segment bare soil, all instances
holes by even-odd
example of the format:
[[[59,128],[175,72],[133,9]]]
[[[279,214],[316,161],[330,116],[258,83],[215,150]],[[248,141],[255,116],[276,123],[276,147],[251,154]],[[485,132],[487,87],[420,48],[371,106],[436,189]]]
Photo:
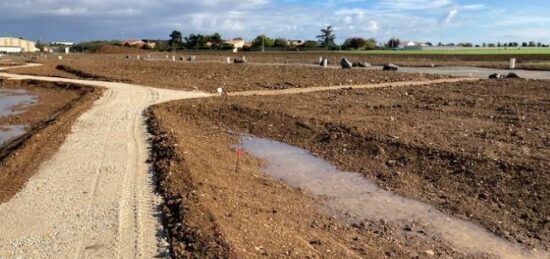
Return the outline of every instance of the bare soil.
[[[71,124],[101,95],[102,89],[62,83],[37,82],[32,80],[20,81],[5,80],[0,78],[0,88],[23,89],[32,95],[37,96],[38,101],[25,109],[23,113],[0,118],[0,125],[27,125],[27,134],[10,142],[0,148],[0,203],[6,202],[21,189],[28,179],[34,174],[41,162],[50,158],[64,141],[66,135],[70,130]]]
[[[181,208],[199,207],[210,215],[207,229],[183,212],[172,224],[194,224],[195,231],[210,233],[218,238],[220,247],[237,253],[250,252],[253,244],[261,244],[264,248],[271,242],[269,251],[279,251],[294,235],[278,239],[271,228],[252,233],[260,224],[245,225],[266,219],[273,224],[270,208],[275,203],[289,209],[274,208],[285,213],[273,213],[301,228],[308,229],[295,237],[311,233],[307,223],[316,213],[312,201],[285,187],[278,187],[281,191],[269,191],[274,186],[281,186],[257,174],[259,164],[247,156],[244,172],[232,177],[234,155],[228,143],[236,143],[236,138],[222,134],[228,129],[284,142],[304,148],[333,163],[342,170],[359,172],[386,189],[401,195],[428,203],[454,216],[478,223],[502,238],[529,248],[548,250],[550,242],[550,187],[549,110],[550,81],[498,80],[423,86],[357,90],[345,90],[284,96],[234,97],[175,102],[155,107],[153,111],[158,139],[157,167],[167,175],[159,181]],[[363,232],[379,234],[380,223],[371,223],[357,229],[343,226],[342,235],[360,236],[369,254],[388,255],[411,256],[411,250],[418,252],[435,243],[426,239],[414,244],[375,244],[382,241]],[[436,250],[440,255],[460,256],[440,242]],[[331,231],[329,236],[337,238],[341,233]],[[186,187],[196,191],[191,195],[187,195]],[[251,242],[265,237],[270,237],[264,242]],[[187,251],[185,245],[175,252]],[[394,238],[399,235],[382,232]],[[346,248],[351,243],[339,242]],[[296,207],[290,202],[300,200]],[[187,242],[176,238],[173,242]]]
[[[261,173],[262,162],[249,156],[243,157],[236,173],[235,152],[230,145],[238,143],[238,136],[233,135],[208,118],[199,119],[180,112],[177,104],[155,106],[149,110],[149,129],[152,134],[152,158],[153,168],[158,175],[157,184],[166,201],[163,211],[163,218],[173,258],[256,258],[262,256],[276,258],[284,257],[297,258],[344,258],[427,257],[430,252],[439,257],[466,258],[472,257],[456,251],[444,243],[429,239],[419,230],[405,233],[399,228],[385,222],[364,221],[350,226],[320,212],[317,201],[300,190],[292,189],[283,183],[272,180]],[[477,254],[480,259],[486,256]]]
[[[380,71],[323,69],[313,67],[269,66],[248,65],[244,64],[199,63],[160,61],[138,61],[135,56],[130,60],[126,60],[125,56],[117,55],[76,55],[68,56],[61,61],[50,58],[38,60],[45,66],[13,69],[9,72],[24,74],[93,79],[131,83],[156,87],[189,90],[202,90],[214,93],[219,86],[229,92],[247,90],[296,88],[319,86],[371,84],[376,83],[410,81],[414,80],[448,78],[447,76],[435,75],[405,74]]]

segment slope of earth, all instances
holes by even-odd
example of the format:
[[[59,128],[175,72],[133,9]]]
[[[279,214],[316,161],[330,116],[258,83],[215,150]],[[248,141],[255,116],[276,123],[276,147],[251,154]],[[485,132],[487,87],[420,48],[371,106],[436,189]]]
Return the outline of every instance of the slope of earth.
[[[364,221],[350,226],[320,211],[318,202],[303,191],[293,189],[281,182],[275,181],[261,173],[262,162],[249,156],[244,156],[237,167],[235,151],[230,146],[238,143],[238,136],[230,134],[221,126],[196,111],[202,102],[194,102],[188,106],[181,106],[176,103],[154,106],[150,111],[149,130],[154,135],[152,139],[154,168],[158,175],[159,191],[165,196],[166,204],[163,209],[164,222],[174,258],[255,258],[263,256],[273,258],[383,258],[387,257],[408,258],[433,256],[457,258],[469,258],[469,256],[456,251],[444,242],[429,239],[419,230],[406,233],[385,221]],[[180,110],[192,107],[189,113]]]
[[[548,81],[498,80],[424,86],[341,91],[303,94],[281,97],[235,97],[220,99],[196,100],[188,102],[173,102],[162,106],[164,119],[170,117],[175,121],[166,131],[178,130],[191,122],[209,126],[197,137],[209,142],[207,132],[215,132],[218,127],[274,139],[304,148],[333,163],[343,170],[361,173],[384,188],[404,196],[428,203],[456,217],[477,222],[500,237],[529,248],[550,249],[550,208],[548,202],[550,195],[549,157],[550,107],[548,100],[550,85]],[[194,175],[219,167],[213,163],[208,169],[198,169]],[[179,143],[188,149],[178,150],[178,154],[186,154],[190,148],[184,143]],[[208,182],[204,181],[205,187],[217,189]],[[225,152],[221,147],[215,152]]]
[[[279,89],[337,85],[351,85],[392,82],[447,78],[448,76],[420,74],[397,74],[389,72],[377,71],[324,69],[309,67],[275,66],[243,65],[211,63],[201,63],[157,61],[139,61],[134,57],[128,61],[124,56],[96,55],[76,55],[67,57],[62,60],[44,59],[38,61],[44,63],[43,67],[22,68],[9,70],[14,73],[68,77],[65,71],[60,71],[56,68],[61,64],[75,71],[80,71],[98,77],[108,78],[112,81],[128,82],[164,88],[193,90],[197,89],[214,93],[219,86],[228,91],[233,91],[267,89]]]
[[[29,95],[36,96],[37,102],[28,106],[20,113],[0,118],[0,126],[13,125],[24,125],[27,133],[0,148],[0,203],[8,201],[27,181],[36,171],[41,162],[50,158],[57,150],[70,130],[72,124],[76,119],[83,112],[100,96],[102,91],[94,88],[63,83],[55,83],[32,81],[8,81],[0,78],[0,89],[25,90]]]

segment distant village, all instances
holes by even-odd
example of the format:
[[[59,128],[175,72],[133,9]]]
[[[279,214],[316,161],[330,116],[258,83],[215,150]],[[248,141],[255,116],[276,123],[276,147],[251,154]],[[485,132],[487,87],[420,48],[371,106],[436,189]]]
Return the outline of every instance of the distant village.
[[[213,50],[237,52],[242,51],[264,51],[268,50],[287,51],[332,50],[373,50],[377,49],[396,50],[453,50],[463,48],[505,48],[538,47],[549,47],[549,45],[533,41],[529,42],[487,43],[478,44],[466,43],[436,43],[412,40],[401,40],[397,38],[392,38],[385,42],[379,42],[372,38],[367,39],[359,37],[348,38],[341,45],[335,42],[336,37],[331,26],[322,29],[316,40],[312,40],[277,38],[271,38],[265,35],[260,35],[249,41],[239,37],[224,40],[218,32],[210,35],[192,34],[185,37],[177,30],[172,31],[168,40],[156,39],[134,39],[103,41],[93,41],[77,43],[64,41],[43,43],[39,41],[33,41],[17,37],[0,37],[0,53],[22,53],[31,52],[54,53],[69,53],[73,52],[88,53],[93,53],[106,46],[125,48],[162,51],[199,50]]]

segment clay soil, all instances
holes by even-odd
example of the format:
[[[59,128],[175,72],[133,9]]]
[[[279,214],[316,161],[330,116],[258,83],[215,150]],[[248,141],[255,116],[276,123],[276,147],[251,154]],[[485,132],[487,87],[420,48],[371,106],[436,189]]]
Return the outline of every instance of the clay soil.
[[[75,55],[66,57],[61,61],[51,58],[38,60],[45,66],[13,69],[9,72],[25,74],[94,79],[132,83],[157,87],[190,90],[202,90],[214,93],[219,86],[229,92],[247,90],[298,88],[304,87],[342,85],[350,85],[446,78],[440,75],[398,74],[380,71],[322,69],[314,67],[274,66],[268,66],[237,64],[228,65],[219,63],[205,62],[190,63],[185,61],[172,62],[168,61],[138,61],[133,55],[131,60],[126,60],[126,56],[118,55]]]
[[[94,88],[63,83],[57,83],[39,82],[30,80],[22,81],[5,80],[0,78],[0,87],[11,89],[23,89],[32,95],[37,96],[37,103],[22,108],[24,112],[16,115],[0,118],[0,125],[26,125],[27,134],[0,147],[0,203],[8,201],[26,182],[35,172],[42,161],[49,159],[57,150],[64,140],[66,135],[70,130],[72,122],[91,105],[94,101],[100,97],[102,90]]]
[[[414,226],[404,232],[382,222],[366,222],[360,225],[347,226],[317,212],[314,199],[267,178],[260,173],[261,162],[245,155],[241,172],[235,173],[235,153],[230,147],[239,140],[228,132],[243,132],[284,142],[304,148],[344,170],[361,173],[382,187],[403,196],[426,202],[456,217],[476,222],[501,237],[528,248],[550,249],[550,193],[549,104],[550,81],[498,80],[425,86],[356,90],[345,90],[294,95],[208,99],[163,104],[152,109],[151,131],[157,136],[153,140],[155,168],[160,172],[159,185],[168,201],[165,211],[171,240],[175,254],[184,256],[197,251],[239,257],[251,257],[263,254],[274,256],[296,256],[347,257],[354,255],[369,257],[395,256],[406,257],[422,256],[426,249],[434,250],[437,256],[464,257],[444,244],[415,232]]]

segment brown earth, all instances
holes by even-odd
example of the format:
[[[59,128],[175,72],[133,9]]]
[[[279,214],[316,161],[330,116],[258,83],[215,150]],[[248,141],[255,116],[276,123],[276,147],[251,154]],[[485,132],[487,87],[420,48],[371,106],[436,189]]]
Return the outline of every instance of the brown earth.
[[[61,83],[40,82],[31,80],[21,81],[4,80],[0,78],[0,87],[12,89],[25,89],[29,94],[37,96],[38,102],[25,108],[23,113],[0,118],[0,125],[10,125],[21,124],[28,125],[26,134],[8,143],[0,148],[0,203],[6,202],[21,189],[26,182],[36,171],[41,163],[53,156],[64,140],[66,135],[71,129],[72,123],[97,99],[101,96],[102,90],[97,88]]]
[[[359,61],[369,62],[373,65],[381,65],[389,63],[393,63],[402,66],[418,66],[423,67],[435,65],[436,66],[473,66],[493,68],[508,68],[510,58],[517,58],[517,69],[540,70],[550,70],[550,66],[548,62],[550,59],[550,55],[453,55],[385,54],[353,53],[323,52],[268,52],[264,53],[254,52],[246,52],[237,54],[224,52],[183,52],[175,55],[188,57],[192,55],[196,56],[198,61],[212,61],[223,62],[226,56],[232,58],[246,56],[250,62],[269,63],[290,63],[313,64],[317,62],[321,56],[327,57],[330,64],[339,64],[341,58],[345,57],[354,62]],[[153,57],[165,59],[165,53],[151,53]]]
[[[222,133],[226,129],[281,141],[304,148],[333,163],[342,170],[360,172],[384,188],[401,195],[428,203],[456,217],[477,222],[501,237],[529,248],[549,249],[550,239],[550,187],[549,110],[550,81],[498,80],[424,86],[360,90],[345,90],[295,95],[254,97],[233,97],[221,99],[203,99],[165,104],[155,108],[153,113],[166,137],[157,143],[166,143],[156,160],[159,168],[168,175],[167,179],[161,178],[161,186],[169,191],[168,197],[185,197],[177,204],[182,208],[199,207],[211,215],[208,222],[219,240],[225,240],[223,247],[244,247],[233,251],[251,251],[252,243],[267,247],[265,242],[250,242],[265,237],[274,242],[273,247],[281,246],[277,240],[291,240],[292,235],[279,239],[271,236],[273,229],[253,233],[261,224],[243,225],[272,218],[269,213],[271,204],[288,205],[288,209],[276,215],[286,218],[281,222],[293,222],[309,231],[298,234],[307,235],[310,231],[308,225],[309,215],[317,215],[307,199],[295,206],[289,202],[298,198],[283,199],[278,197],[302,197],[294,191],[278,187],[281,191],[269,192],[272,186],[281,186],[255,174],[259,164],[247,156],[245,172],[232,177],[234,158],[228,144],[238,141]],[[406,250],[423,251],[407,245],[395,245],[397,255],[412,255]],[[186,217],[184,212],[176,221],[194,225],[195,217]],[[343,233],[355,235],[358,230],[344,227]],[[448,255],[450,249],[439,247],[435,251]],[[195,195],[185,196],[186,188],[196,190]],[[380,244],[375,246],[384,251],[393,246]],[[376,242],[377,238],[366,238],[365,243]],[[204,231],[199,223],[195,228]],[[333,238],[340,235],[332,232]]]
[[[158,87],[191,90],[197,89],[214,93],[219,86],[228,91],[234,91],[268,89],[278,89],[336,85],[365,84],[445,78],[447,76],[435,75],[405,74],[380,71],[324,69],[309,67],[242,65],[232,65],[213,63],[194,63],[184,62],[148,61],[126,60],[125,56],[81,55],[67,56],[61,61],[53,59],[43,59],[39,60],[45,66],[13,69],[9,72],[25,74],[70,77],[79,77],[131,83]]]
[[[166,201],[163,211],[163,218],[174,258],[256,258],[261,256],[275,258],[285,257],[296,258],[380,258],[391,257],[404,258],[408,257],[425,258],[432,250],[437,257],[458,258],[469,258],[470,256],[459,253],[440,241],[430,239],[420,231],[405,232],[386,222],[366,221],[350,226],[319,212],[318,203],[302,191],[293,189],[280,182],[274,181],[260,173],[262,162],[246,155],[240,163],[239,172],[235,171],[235,152],[229,145],[238,143],[238,137],[227,133],[225,129],[209,119],[197,119],[195,114],[190,115],[178,112],[180,108],[177,104],[156,106],[150,110],[149,131],[153,133],[152,144],[153,148],[151,161],[158,178],[158,186]]]

